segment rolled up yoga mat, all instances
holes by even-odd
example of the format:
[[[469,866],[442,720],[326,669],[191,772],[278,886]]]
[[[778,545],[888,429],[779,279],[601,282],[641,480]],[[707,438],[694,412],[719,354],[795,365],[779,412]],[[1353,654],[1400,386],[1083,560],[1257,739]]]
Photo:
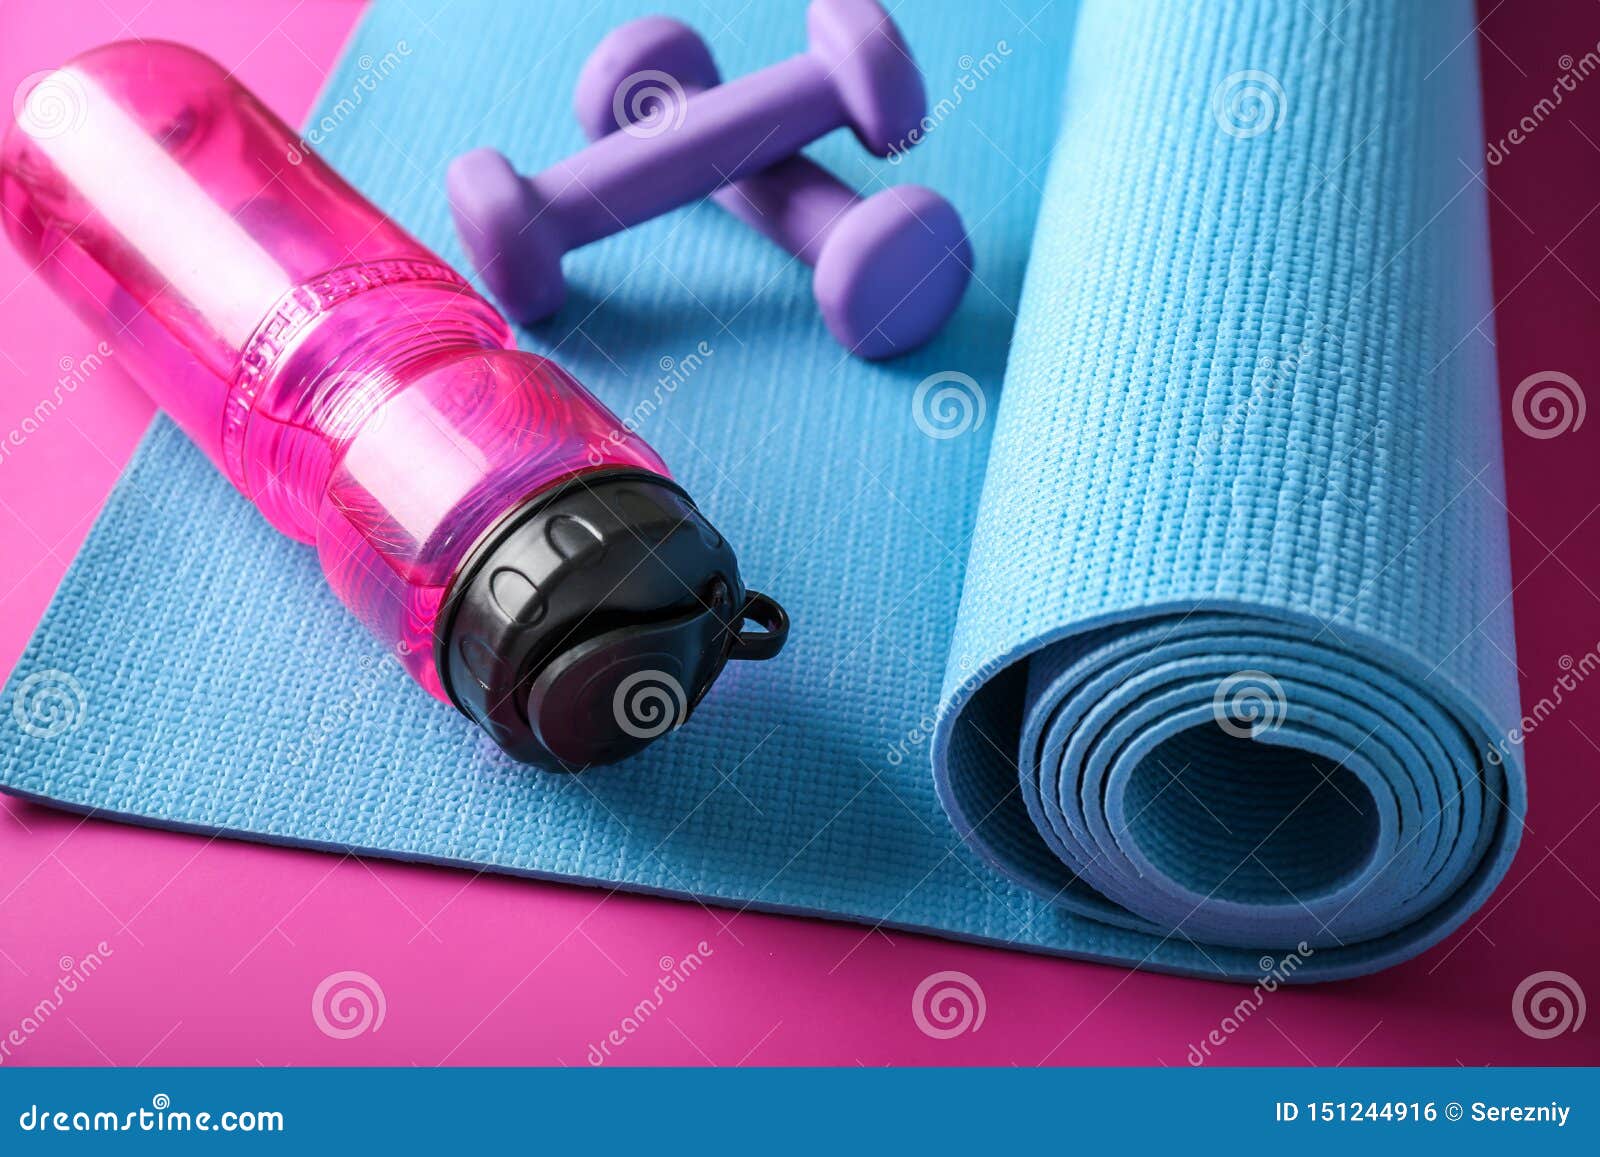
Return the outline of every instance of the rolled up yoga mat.
[[[902,161],[868,165],[843,133],[810,150],[857,188],[916,180],[950,197],[971,228],[977,280],[941,338],[907,358],[872,364],[842,355],[813,309],[805,270],[710,205],[651,222],[568,258],[569,306],[523,344],[556,357],[653,443],[739,551],[747,579],[791,609],[793,641],[777,661],[727,674],[684,729],[620,767],[571,777],[535,772],[507,760],[450,709],[423,696],[326,593],[312,553],[276,536],[165,420],[158,421],[112,496],[10,680],[0,785],[25,797],[147,824],[685,896],[732,907],[806,913],[1154,969],[1242,980],[1271,970],[1297,982],[1362,974],[1412,956],[1462,924],[1502,876],[1516,846],[1524,805],[1503,496],[1473,15],[1470,2],[1056,2],[1027,23],[1005,6],[906,0],[895,15],[929,80],[928,131]],[[620,22],[665,7],[693,26],[706,18],[699,4],[487,5],[462,22],[426,0],[376,2],[308,123],[311,143],[424,241],[461,265],[439,182],[451,155],[487,143],[536,170],[584,143],[564,111],[585,51]],[[776,2],[711,41],[725,76],[757,69],[804,44],[797,10]]]
[[[1054,167],[1045,191],[972,548],[933,754],[940,794],[958,828],[1000,870],[1081,916],[1208,944],[1260,948],[1303,942],[1351,965],[1411,954],[1460,921],[1503,873],[1522,825],[1524,781],[1495,745],[1518,714],[1484,207],[1476,170],[1481,140],[1469,4],[1357,6],[1339,34],[1269,3],[1217,6],[1088,4],[1083,13]]]

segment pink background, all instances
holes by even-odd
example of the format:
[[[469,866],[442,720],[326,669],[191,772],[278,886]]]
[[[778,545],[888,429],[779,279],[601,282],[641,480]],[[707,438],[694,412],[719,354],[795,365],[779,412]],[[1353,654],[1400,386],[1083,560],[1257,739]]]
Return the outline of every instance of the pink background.
[[[0,1064],[584,1064],[587,1053],[652,993],[664,957],[679,962],[705,941],[704,966],[613,1052],[616,1063],[759,1064],[1113,1063],[1179,1065],[1245,994],[1232,986],[1145,975],[831,923],[748,914],[567,887],[139,830],[0,800],[0,1041],[53,991],[60,962],[109,946],[103,966]],[[1600,1011],[1576,1032],[1536,1041],[1512,1020],[1512,991],[1530,973],[1559,969],[1600,1000],[1600,686],[1582,686],[1528,741],[1532,805],[1526,839],[1507,882],[1460,934],[1418,960],[1367,980],[1276,994],[1214,1053],[1213,1063],[1501,1065],[1600,1062]],[[1486,177],[1491,193],[1499,352],[1504,396],[1531,373],[1560,370],[1600,397],[1600,77],[1592,77]],[[359,12],[358,3],[306,0],[223,5],[200,0],[9,0],[0,9],[0,93],[10,94],[25,76],[101,41],[128,36],[181,38],[218,56],[292,122],[301,118]],[[104,368],[0,462],[0,671],[9,671],[151,414],[150,407],[114,367]],[[1572,660],[1600,645],[1599,416],[1578,430],[1539,441],[1506,424],[1520,666],[1526,704],[1547,694]],[[1489,0],[1482,30],[1488,129],[1499,138],[1600,38],[1600,7],[1588,0],[1498,5]],[[0,249],[0,431],[16,429],[54,385],[60,360],[94,343],[3,245]],[[943,1041],[923,1034],[912,1017],[912,993],[926,976],[955,969],[981,986],[986,1013],[980,1028]],[[385,996],[382,1026],[345,1040],[327,1036],[312,1017],[312,995],[323,978],[349,969],[370,975]]]

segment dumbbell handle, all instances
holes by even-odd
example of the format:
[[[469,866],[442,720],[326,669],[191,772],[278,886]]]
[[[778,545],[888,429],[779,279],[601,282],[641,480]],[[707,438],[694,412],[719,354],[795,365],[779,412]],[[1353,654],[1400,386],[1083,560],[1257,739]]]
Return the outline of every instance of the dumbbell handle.
[[[544,206],[543,213],[570,251],[712,194],[721,186],[790,158],[806,145],[848,123],[845,111],[821,64],[806,52],[772,66],[696,93],[666,111],[683,123],[647,137],[624,132],[613,132],[527,180]]]
[[[821,166],[798,153],[718,188],[711,196],[723,208],[809,266],[815,267],[823,244],[836,222],[860,201],[860,196]],[[710,89],[682,85],[684,103],[725,86],[719,84]],[[665,105],[654,114],[670,120],[678,114],[677,104]]]
[[[822,246],[834,226],[851,208],[860,203],[860,197],[821,166],[801,155],[795,155],[720,189],[712,196],[719,205],[809,266],[816,265]]]

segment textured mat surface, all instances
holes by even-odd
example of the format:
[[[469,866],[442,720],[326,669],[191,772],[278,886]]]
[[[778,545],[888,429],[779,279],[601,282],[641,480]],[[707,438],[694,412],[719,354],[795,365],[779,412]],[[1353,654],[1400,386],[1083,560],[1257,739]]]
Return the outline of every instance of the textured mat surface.
[[[1481,902],[1513,852],[1524,798],[1520,767],[1487,757],[1517,713],[1490,320],[1476,69],[1470,4],[1169,5],[1055,1],[1027,24],[1006,6],[924,2],[896,7],[935,104],[926,140],[901,165],[868,164],[841,134],[812,151],[854,185],[919,180],[951,196],[972,228],[979,278],[952,327],[923,352],[884,366],[845,359],[814,313],[805,272],[711,206],[698,206],[573,255],[569,307],[525,343],[558,358],[650,439],[739,550],[748,580],[790,607],[796,635],[781,661],[729,671],[688,727],[627,766],[573,778],[537,775],[504,760],[462,720],[415,689],[326,592],[310,552],[277,537],[166,423],[158,422],[112,497],[7,688],[5,786],[13,792],[142,822],[802,911],[1176,971],[1249,978],[1300,944],[1297,980],[1380,968],[1433,942]],[[619,21],[662,7],[703,28],[728,75],[800,48],[800,15],[779,3],[721,30],[697,4],[484,5],[472,15],[379,0],[330,83],[308,135],[349,177],[449,258],[460,261],[438,186],[453,153],[490,142],[535,169],[582,144],[565,100],[587,48]]]

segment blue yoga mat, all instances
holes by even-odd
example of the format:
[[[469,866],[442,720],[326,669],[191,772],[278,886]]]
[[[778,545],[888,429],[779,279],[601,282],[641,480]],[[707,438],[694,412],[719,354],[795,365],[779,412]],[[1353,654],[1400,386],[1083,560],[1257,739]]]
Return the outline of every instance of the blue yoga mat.
[[[415,688],[326,591],[311,552],[276,536],[164,419],[155,424],[95,526],[9,684],[2,784],[16,794],[134,822],[695,897],[710,903],[830,916],[1135,966],[1238,979],[1277,969],[1305,981],[1365,973],[1413,955],[1461,924],[1505,872],[1522,823],[1525,780],[1507,734],[1518,714],[1492,333],[1472,5],[1252,0],[1205,5],[1058,0],[1040,11],[908,0],[895,13],[929,81],[925,139],[900,163],[871,162],[841,133],[811,151],[858,188],[916,180],[949,195],[972,230],[978,277],[950,328],[914,356],[874,365],[844,356],[814,312],[806,270],[707,203],[573,254],[569,306],[523,342],[558,359],[643,432],[738,549],[748,581],[789,606],[795,635],[780,660],[730,669],[687,727],[624,766],[573,777],[538,773],[505,760],[468,723]],[[703,28],[726,75],[753,70],[804,45],[797,5],[753,3],[724,26],[697,3],[494,4],[460,12],[422,0],[376,3],[329,82],[307,134],[361,189],[459,265],[440,180],[451,155],[490,143],[535,170],[583,144],[567,101],[584,54],[614,25],[662,7]]]

